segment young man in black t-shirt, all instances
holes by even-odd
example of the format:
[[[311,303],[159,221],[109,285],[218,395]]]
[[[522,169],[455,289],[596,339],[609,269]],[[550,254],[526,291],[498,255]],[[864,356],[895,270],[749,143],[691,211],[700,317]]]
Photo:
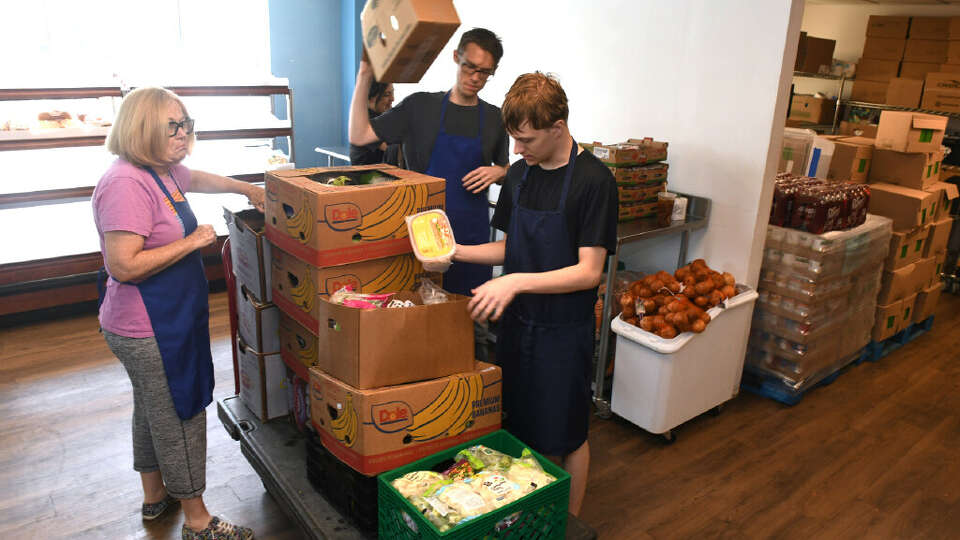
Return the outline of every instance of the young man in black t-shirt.
[[[496,358],[503,371],[504,427],[540,453],[558,458],[571,475],[570,512],[577,516],[583,500],[589,466],[588,428],[590,412],[590,369],[594,346],[594,307],[605,258],[616,249],[618,193],[613,175],[592,154],[581,152],[569,133],[567,99],[559,83],[541,73],[521,75],[506,96],[503,106],[504,125],[516,142],[515,151],[523,156],[507,173],[492,224],[506,234],[504,241],[468,246],[458,244],[452,260],[491,265],[503,264],[505,274],[476,288],[468,306],[475,321],[500,320]]]

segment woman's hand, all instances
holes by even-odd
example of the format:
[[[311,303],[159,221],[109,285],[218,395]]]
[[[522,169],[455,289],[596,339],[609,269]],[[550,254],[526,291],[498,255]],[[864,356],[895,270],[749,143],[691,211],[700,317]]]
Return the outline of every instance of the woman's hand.
[[[212,244],[216,241],[217,235],[212,225],[206,224],[202,224],[197,226],[197,227],[187,238],[193,245],[195,249],[200,249]]]

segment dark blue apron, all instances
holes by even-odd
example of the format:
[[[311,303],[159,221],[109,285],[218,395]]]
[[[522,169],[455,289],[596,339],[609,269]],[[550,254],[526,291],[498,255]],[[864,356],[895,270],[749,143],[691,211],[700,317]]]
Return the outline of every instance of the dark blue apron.
[[[484,106],[478,102],[478,133],[476,137],[471,137],[448,134],[445,129],[445,116],[449,99],[449,92],[443,97],[439,131],[431,152],[431,158],[425,174],[446,179],[446,209],[457,244],[472,245],[487,243],[490,239],[489,208],[486,189],[480,193],[472,193],[465,189],[462,182],[463,177],[476,168],[489,164],[484,161],[482,139],[484,120]],[[443,276],[443,286],[447,291],[470,296],[472,290],[492,278],[492,266],[455,262]]]
[[[214,378],[208,323],[209,314],[208,305],[209,288],[199,250],[195,250],[164,270],[136,284],[143,299],[160,352],[176,412],[183,421],[192,418],[212,402]],[[197,220],[187,201],[176,202],[153,169],[146,168],[176,211],[186,237],[197,228]],[[175,186],[182,192],[174,179]]]
[[[536,450],[546,455],[564,456],[579,448],[587,438],[590,404],[590,370],[594,344],[594,319],[595,289],[562,294],[519,294],[508,307],[499,325],[500,333],[497,342],[497,359],[502,369],[504,420],[505,428]],[[529,166],[525,169],[522,179],[513,194],[513,207],[506,239],[504,273],[526,272],[539,273],[576,265],[579,259],[577,246],[571,243],[564,211],[577,155],[577,144],[573,142],[558,208],[554,211],[538,211],[520,206],[520,194],[526,182]]]

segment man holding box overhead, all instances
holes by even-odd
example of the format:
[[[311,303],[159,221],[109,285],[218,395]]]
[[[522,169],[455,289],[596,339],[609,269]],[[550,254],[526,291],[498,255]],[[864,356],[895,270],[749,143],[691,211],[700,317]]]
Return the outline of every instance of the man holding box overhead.
[[[469,245],[489,242],[489,211],[487,193],[488,186],[503,179],[508,165],[508,139],[504,129],[499,108],[479,99],[478,94],[495,71],[503,52],[500,40],[492,31],[476,28],[463,34],[453,58],[458,67],[455,85],[447,92],[418,92],[407,97],[397,106],[377,118],[369,119],[366,109],[366,97],[373,78],[371,67],[365,59],[361,61],[350,111],[349,136],[351,145],[365,145],[380,140],[389,144],[402,143],[405,161],[410,170],[446,179],[446,208],[457,242]],[[453,265],[444,277],[444,289],[455,293],[469,295],[471,290],[489,280],[492,275],[490,266],[463,263]]]
[[[594,306],[606,256],[615,250],[619,195],[612,173],[591,153],[581,152],[569,133],[567,96],[557,81],[539,72],[520,76],[506,95],[503,105],[504,122],[522,159],[509,168],[492,223],[506,234],[505,240],[479,245],[457,245],[452,261],[504,266],[504,275],[475,288],[468,307],[475,322],[503,318],[497,342],[497,361],[502,368],[504,425],[510,432],[542,454],[561,458],[563,466],[571,475],[570,511],[577,516],[583,499],[589,465],[588,429],[590,409],[590,370],[594,347]]]

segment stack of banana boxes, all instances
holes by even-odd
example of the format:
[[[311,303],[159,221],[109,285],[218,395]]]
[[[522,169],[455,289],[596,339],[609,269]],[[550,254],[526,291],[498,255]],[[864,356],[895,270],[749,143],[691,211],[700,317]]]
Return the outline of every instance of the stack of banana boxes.
[[[292,389],[286,368],[281,359],[278,327],[280,314],[279,310],[272,300],[269,262],[271,247],[264,237],[264,215],[255,209],[233,212],[226,208],[224,214],[230,234],[232,268],[236,278],[237,341],[236,346],[241,401],[263,421],[287,415],[289,411],[289,400],[287,395]]]
[[[658,193],[666,190],[668,164],[663,162],[667,159],[667,142],[655,141],[651,138],[635,139],[631,138],[622,143],[606,145],[598,142],[581,145],[608,166],[617,181],[619,200],[619,222],[656,217]]]
[[[466,309],[467,298],[450,294],[446,302],[424,305],[417,291],[425,277],[440,285],[441,275],[426,273],[412,253],[404,217],[430,209],[443,209],[445,201],[445,180],[384,165],[273,171],[266,174],[266,235],[272,247],[269,259],[272,301],[279,307],[279,347],[284,363],[309,383],[310,420],[324,447],[359,474],[373,476],[500,428],[500,368],[475,361],[473,324]],[[330,295],[346,286],[363,293],[396,293],[393,298],[414,303],[411,307],[360,309],[330,302]]]

